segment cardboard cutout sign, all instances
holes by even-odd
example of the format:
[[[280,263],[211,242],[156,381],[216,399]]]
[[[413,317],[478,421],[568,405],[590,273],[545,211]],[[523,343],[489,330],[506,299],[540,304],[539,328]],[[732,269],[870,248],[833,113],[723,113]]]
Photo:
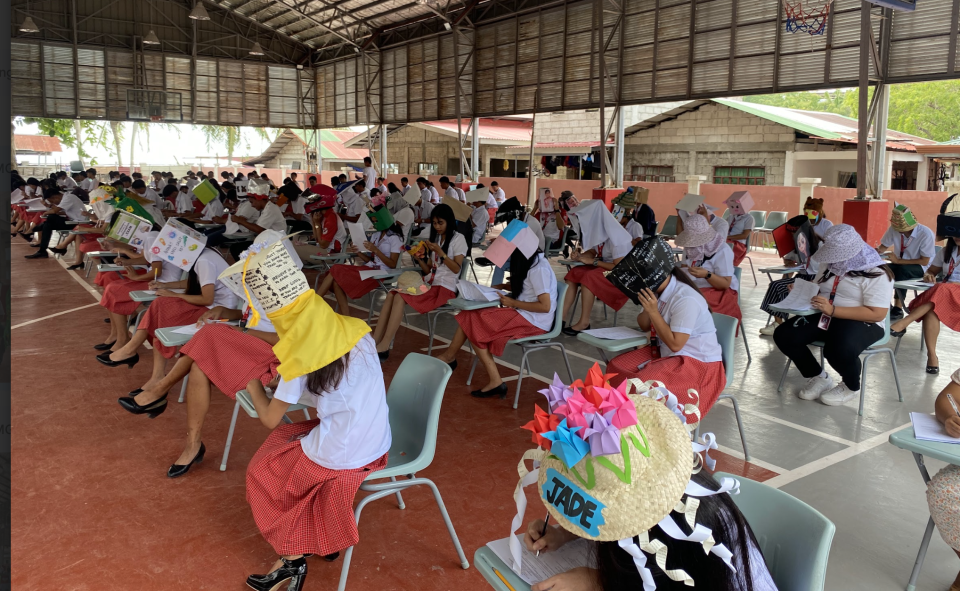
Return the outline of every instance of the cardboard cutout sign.
[[[635,303],[639,303],[638,292],[645,288],[656,290],[670,275],[675,265],[675,257],[673,251],[662,238],[654,236],[644,239],[635,245],[631,251],[607,274],[607,278]]]
[[[556,207],[556,201],[550,188],[540,188],[538,198],[541,212],[546,213],[551,213],[555,211]]]
[[[209,180],[211,179],[206,179],[194,187],[193,190],[194,195],[205,205],[206,205],[215,199],[219,197],[219,193]]]
[[[106,235],[110,239],[127,244],[134,248],[139,253],[143,253],[146,246],[145,241],[146,235],[152,231],[153,224],[148,220],[125,211],[120,211],[116,220],[109,230]]]
[[[692,194],[687,193],[677,204],[676,208],[678,211],[690,213],[688,214],[696,213],[699,208],[705,201],[705,197],[700,195]]]
[[[785,223],[771,231],[780,257],[782,257],[792,252],[796,253],[801,264],[806,264],[810,257],[818,250],[819,242],[808,219],[804,214],[792,218]]]
[[[750,212],[753,208],[755,204],[753,199],[748,191],[737,191],[732,194],[724,203],[728,206],[733,214],[737,216],[740,216]]]
[[[163,227],[157,239],[150,248],[153,255],[186,271],[191,269],[203,250],[206,243],[207,237],[201,233],[189,227],[175,219],[170,219]]]
[[[489,193],[488,189],[484,188],[476,189],[470,191],[465,194],[466,203],[486,202]]]
[[[299,295],[311,289],[309,282],[300,270],[300,266],[292,254],[292,247],[289,240],[292,235],[288,235],[257,253],[248,255],[247,259],[239,261],[224,271],[219,277],[234,293],[246,299],[242,283],[244,266],[246,263],[246,286],[259,303],[264,312],[268,314],[294,301]]]
[[[403,200],[414,207],[421,197],[421,192],[418,186],[414,184],[409,186],[409,188],[405,194],[403,194]]]
[[[457,221],[466,222],[470,217],[473,210],[463,202],[448,196],[444,196],[441,202],[451,207],[452,210]]]

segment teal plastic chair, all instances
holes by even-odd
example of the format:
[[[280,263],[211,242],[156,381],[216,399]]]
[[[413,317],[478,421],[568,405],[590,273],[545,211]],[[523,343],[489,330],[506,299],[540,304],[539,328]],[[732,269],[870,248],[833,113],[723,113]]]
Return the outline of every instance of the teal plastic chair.
[[[421,485],[427,485],[431,490],[463,568],[467,569],[470,565],[464,553],[437,486],[430,480],[415,474],[429,467],[435,455],[441,405],[446,386],[453,371],[443,361],[420,354],[409,353],[399,367],[390,384],[387,394],[392,442],[386,468],[368,475],[359,489],[372,493],[360,499],[355,511],[355,520],[359,523],[362,510],[369,503],[392,494],[396,495],[400,510],[405,508],[400,492],[405,489]],[[345,550],[338,591],[344,591],[354,547]],[[388,482],[378,483],[372,482],[389,478]],[[396,480],[404,475],[406,479]]]
[[[562,324],[563,303],[567,290],[566,284],[558,281],[557,290],[557,301],[554,324],[551,330],[547,333],[508,341],[507,345],[513,344],[519,346],[522,351],[522,357],[518,373],[517,385],[513,408],[517,409],[522,381],[525,368],[528,374],[532,374],[528,358],[529,354],[538,350],[558,347],[562,353],[570,381],[573,381],[572,371],[565,347],[562,342],[554,340],[560,335]],[[474,355],[472,366],[466,384],[470,385],[479,359]]]
[[[252,418],[259,418],[248,390],[242,390],[236,393],[236,400],[220,466],[221,472],[226,470],[239,411],[242,407],[248,416]],[[313,404],[305,404],[299,403],[290,405],[286,412],[302,411],[306,420],[310,420],[309,409]],[[282,419],[283,422],[289,424],[293,422],[285,413]],[[272,393],[268,388],[266,391],[268,398],[272,398]]]
[[[891,339],[890,330],[890,315],[888,310],[885,322],[885,328],[884,335],[875,343],[861,353],[862,361],[860,397],[858,415],[862,417],[865,399],[867,362],[874,355],[885,354],[889,356],[900,402],[903,402],[895,351],[889,347],[885,347]],[[777,390],[780,393],[792,361],[788,356]],[[824,366],[823,349],[825,345],[822,341],[816,341],[810,344],[820,349],[820,364]]]
[[[767,234],[772,234],[772,231],[787,222],[788,216],[787,212],[779,211],[775,211],[768,214],[762,227],[759,227],[754,230],[754,235]]]
[[[751,267],[751,271],[755,282],[755,286],[758,286],[758,283],[754,267],[752,262],[752,258],[748,255],[745,255],[743,259],[748,261]],[[751,244],[752,232],[751,235],[746,238],[746,249],[749,254]]]
[[[669,215],[664,222],[658,234],[659,235],[665,238],[671,238],[676,236],[677,232],[678,215]]]
[[[724,391],[718,398],[718,402],[726,398],[732,403],[736,418],[745,460],[750,462],[750,458],[738,402],[734,395],[726,393],[732,382],[735,369],[735,335],[737,324],[737,319],[723,314],[714,313],[712,314],[717,333],[717,338],[721,348],[726,380]],[[699,425],[696,432],[699,437]]]
[[[748,359],[748,364],[752,362],[752,356],[750,352],[749,346],[746,334],[745,325],[742,319],[740,322],[740,331],[746,351]],[[741,278],[742,272],[739,267],[734,267],[734,275],[736,278],[741,289],[738,292],[738,306],[740,303],[740,294],[742,290],[742,282]]]
[[[731,477],[740,481],[740,494],[730,496],[752,529],[771,575],[779,591],[823,591],[829,555],[836,528],[834,524],[817,510],[796,498],[784,492],[746,478],[717,471],[715,478]]]
[[[761,210],[754,210],[748,213],[754,218],[754,227],[751,233],[751,238],[754,236],[757,230],[763,227],[767,213],[767,211]],[[749,251],[749,245],[748,248]]]

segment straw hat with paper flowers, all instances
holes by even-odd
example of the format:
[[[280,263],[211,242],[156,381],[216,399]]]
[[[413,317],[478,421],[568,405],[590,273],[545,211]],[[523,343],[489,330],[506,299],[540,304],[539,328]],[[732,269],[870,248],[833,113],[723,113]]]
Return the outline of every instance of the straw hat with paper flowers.
[[[657,383],[628,379],[615,388],[609,382],[616,374],[603,374],[596,363],[584,379],[565,386],[556,375],[551,386],[541,391],[547,398],[550,414],[537,407],[534,419],[523,428],[533,432],[533,441],[541,447],[526,453],[522,459],[539,461],[539,467],[529,473],[523,460],[518,467],[521,479],[514,494],[521,514],[512,523],[521,524],[525,501],[523,487],[536,481],[539,494],[552,519],[569,532],[586,539],[609,542],[618,541],[629,553],[631,548],[657,555],[665,552],[661,543],[648,539],[647,531],[670,520],[674,510],[694,521],[698,502],[682,502],[683,496],[694,497],[716,494],[691,483],[691,475],[700,470],[701,453],[717,448],[712,435],[705,435],[701,442],[692,442],[689,433],[700,419],[695,404],[682,408],[675,396]],[[703,547],[730,564],[731,553],[710,537]],[[681,569],[667,572],[668,576],[692,586],[693,582]],[[729,478],[717,492],[728,492],[737,488],[737,482]],[[636,561],[643,581],[653,580],[649,570]],[[519,539],[511,532],[511,547],[519,548]],[[516,564],[521,554],[512,551]],[[708,454],[705,463],[714,464]]]

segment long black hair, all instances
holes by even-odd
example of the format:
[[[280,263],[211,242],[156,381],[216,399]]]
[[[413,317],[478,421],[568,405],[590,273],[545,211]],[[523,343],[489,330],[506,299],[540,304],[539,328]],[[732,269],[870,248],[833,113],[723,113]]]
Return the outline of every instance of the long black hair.
[[[200,284],[198,275],[196,272],[196,262],[194,266],[189,270],[187,280],[187,287],[185,293],[187,295],[202,295],[202,287]],[[223,258],[219,251],[209,247],[205,247],[201,254],[202,257],[203,252],[210,251]]]
[[[538,265],[540,261],[541,252],[539,249],[532,255],[528,259],[518,248],[511,253],[510,260],[510,275],[511,297],[516,300],[522,292],[524,282],[528,275],[530,269]]]
[[[846,276],[853,277],[877,278],[884,274],[892,281],[896,279],[889,264],[884,264],[875,267],[881,271],[852,271],[847,273]],[[818,283],[823,283],[828,280],[833,278],[836,275],[829,270],[828,269],[818,281]]]
[[[766,569],[765,565],[751,563],[750,546],[759,547],[753,534],[741,513],[727,493],[701,498],[695,521],[712,530],[715,540],[725,545],[733,554],[732,563],[736,569],[734,573],[718,556],[705,554],[700,544],[676,540],[665,534],[658,525],[649,530],[649,538],[661,541],[667,548],[667,569],[684,569],[696,583],[714,591],[753,591],[753,573],[760,569]],[[615,542],[597,542],[596,546],[598,583],[602,591],[635,591],[643,588],[642,580],[632,557]],[[654,560],[648,559],[647,564],[651,571],[658,591],[684,591],[689,588],[681,581],[673,581],[662,572]],[[720,488],[716,480],[704,470],[692,477],[693,481],[708,489],[716,490]],[[683,516],[671,514],[676,526],[688,535],[692,531]]]
[[[438,243],[438,234],[432,224],[433,219],[438,219],[442,220],[446,223],[446,227],[443,244],[441,245],[441,249],[444,254],[447,254],[450,245],[457,231],[457,221],[451,207],[445,204],[439,204],[431,211],[431,224],[429,241],[433,243]]]
[[[956,244],[953,237],[946,237],[946,243],[943,249],[943,260],[946,269],[950,268],[947,265],[949,261],[951,261],[954,252],[957,248]],[[945,280],[949,280],[948,276]]]
[[[307,379],[307,387],[313,393],[318,395],[335,390],[338,388],[346,373],[349,361],[350,352],[323,367],[308,374]]]

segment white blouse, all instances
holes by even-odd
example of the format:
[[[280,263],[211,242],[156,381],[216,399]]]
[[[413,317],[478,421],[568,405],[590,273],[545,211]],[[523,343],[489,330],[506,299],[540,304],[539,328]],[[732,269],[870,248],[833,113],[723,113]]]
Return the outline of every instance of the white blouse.
[[[665,358],[676,355],[687,356],[708,363],[722,360],[722,351],[716,336],[716,328],[706,300],[691,287],[671,277],[665,290],[659,295],[658,309],[673,333],[689,334],[689,338],[681,350],[675,353],[661,340],[660,348],[661,356]]]
[[[458,275],[454,273],[447,267],[446,263],[440,261],[438,256],[434,252],[431,256],[431,260],[436,269],[431,286],[444,287],[457,294],[457,283]],[[466,256],[468,250],[466,241],[463,235],[456,230],[447,250],[447,257],[453,259],[457,256]],[[467,264],[464,260],[463,264]]]
[[[550,311],[543,313],[536,313],[524,310],[518,310],[519,314],[532,324],[546,332],[552,328],[556,311],[557,297],[557,281],[556,276],[548,261],[543,254],[539,254],[535,265],[531,267],[524,281],[521,293],[518,298],[519,301],[528,302],[537,302],[540,295],[545,293],[550,295]]]

